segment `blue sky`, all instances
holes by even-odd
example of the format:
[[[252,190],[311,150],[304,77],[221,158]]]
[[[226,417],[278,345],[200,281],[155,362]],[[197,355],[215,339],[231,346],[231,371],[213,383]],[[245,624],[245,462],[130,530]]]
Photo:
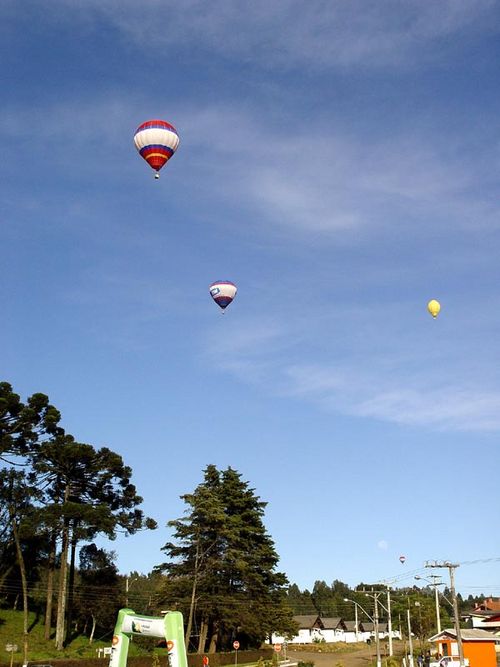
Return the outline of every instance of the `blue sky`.
[[[164,560],[160,547],[171,538],[165,524],[184,512],[179,496],[194,489],[208,463],[236,468],[268,505],[265,520],[290,581],[309,589],[316,579],[354,584],[398,577],[399,584],[411,583],[427,560],[448,559],[464,564],[456,575],[461,592],[500,595],[499,561],[464,563],[500,558],[498,495],[500,412],[500,267],[500,90],[498,77],[500,4],[491,0],[339,1],[212,1],[51,0],[50,4],[4,0],[0,13],[2,72],[0,133],[4,159],[0,162],[2,374],[23,397],[42,390],[62,412],[64,425],[78,440],[117,450],[132,467],[145,512],[159,521],[158,531],[112,542],[121,572],[147,571]],[[149,118],[163,118],[177,127],[181,145],[157,182],[131,142],[136,126]],[[224,317],[211,301],[207,287],[218,278],[235,281],[240,291]],[[441,316],[434,322],[425,309],[432,297],[442,303]]]

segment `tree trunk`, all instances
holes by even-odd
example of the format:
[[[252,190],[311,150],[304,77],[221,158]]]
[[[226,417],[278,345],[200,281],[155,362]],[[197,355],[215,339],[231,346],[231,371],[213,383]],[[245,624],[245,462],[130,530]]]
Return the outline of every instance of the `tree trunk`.
[[[1,576],[0,579],[0,591],[3,587],[3,585],[6,580],[11,573],[14,568],[14,564],[12,563],[4,572]]]
[[[69,571],[68,593],[67,614],[67,619],[66,624],[67,630],[66,643],[70,639],[69,635],[71,631],[71,627],[73,607],[75,572],[75,567],[76,545],[77,543],[75,526],[73,530],[71,541],[70,566]]]
[[[185,642],[186,650],[189,651],[189,646],[191,634],[193,617],[194,613],[196,589],[197,581],[197,572],[195,568],[195,573],[193,581],[190,606],[188,619],[186,628],[185,637]]]
[[[214,623],[214,625],[209,647],[208,652],[210,654],[215,653],[217,648],[218,634],[219,634],[218,627],[218,623]]]
[[[50,543],[50,549],[47,567],[47,593],[46,600],[45,619],[44,636],[45,640],[49,640],[51,631],[53,598],[54,577],[56,554],[56,534],[54,530],[51,536]]]
[[[202,654],[204,652],[208,631],[208,621],[205,615],[202,618],[200,626],[200,631],[198,647],[198,654]]]
[[[63,525],[60,569],[59,578],[59,585],[55,644],[57,650],[63,650],[64,646],[65,630],[66,599],[67,595],[67,565],[69,546],[69,522],[66,518]],[[68,501],[70,490],[69,484],[65,489],[64,502]]]
[[[21,576],[22,585],[23,607],[23,664],[27,666],[28,660],[28,589],[25,565],[20,542],[18,527],[14,515],[13,509],[9,508],[12,530],[15,542],[18,562]]]
[[[92,627],[91,632],[89,638],[89,644],[92,644],[94,636],[94,634],[96,626],[96,618],[93,614],[92,617]]]

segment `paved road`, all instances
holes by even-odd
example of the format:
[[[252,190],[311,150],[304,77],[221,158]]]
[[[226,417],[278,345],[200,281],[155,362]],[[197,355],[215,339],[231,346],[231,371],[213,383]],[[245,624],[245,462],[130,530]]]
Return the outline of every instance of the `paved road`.
[[[339,663],[345,667],[368,667],[375,656],[375,646],[362,647],[359,651],[344,653],[324,653],[301,651],[289,651],[288,656],[292,661],[313,661],[315,667],[336,667]]]

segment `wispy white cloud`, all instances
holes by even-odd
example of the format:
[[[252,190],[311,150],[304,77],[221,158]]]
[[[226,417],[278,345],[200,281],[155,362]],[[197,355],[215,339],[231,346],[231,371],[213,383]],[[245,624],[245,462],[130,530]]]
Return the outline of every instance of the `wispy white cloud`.
[[[317,314],[314,322],[304,321],[288,307],[275,315],[274,321],[248,320],[232,329],[222,368],[243,382],[252,383],[268,394],[309,403],[326,412],[438,431],[496,432],[500,430],[500,388],[490,368],[491,346],[485,351],[471,341],[490,338],[500,324],[495,315],[485,317],[478,325],[479,331],[467,327],[466,313],[436,337],[424,332],[425,326],[405,325],[400,306],[395,305],[394,311],[402,316],[400,326],[393,318],[385,327],[381,316],[372,308],[347,315],[351,332],[351,340],[330,312],[326,315]],[[317,340],[324,339],[326,331],[332,331],[331,344],[318,349]],[[474,358],[469,355],[472,344],[475,352]]]
[[[354,241],[359,230],[371,233],[403,224],[410,237],[431,226],[434,234],[442,227],[445,231],[497,227],[500,205],[494,195],[496,184],[487,176],[495,171],[498,155],[491,145],[476,145],[473,154],[466,149],[467,137],[439,137],[431,132],[392,133],[375,135],[369,139],[350,136],[330,122],[318,120],[313,128],[297,126],[295,117],[265,120],[259,117],[256,109],[227,105],[214,105],[199,109],[186,105],[170,108],[172,120],[179,125],[181,144],[174,168],[169,166],[169,179],[182,191],[185,174],[196,175],[197,186],[203,194],[203,212],[230,204],[246,214],[243,224],[257,226],[268,233],[271,225],[276,232],[303,238],[303,233],[324,234]],[[133,180],[140,158],[133,156],[132,133],[144,114],[145,100],[132,101],[117,95],[89,100],[70,100],[42,110],[33,118],[29,110],[3,108],[0,118],[0,132],[6,157],[11,146],[16,155],[28,141],[31,151],[36,151],[53,166],[70,167],[73,155],[78,154],[79,178],[97,179],[117,168],[127,182]],[[74,117],[78,119],[79,132],[74,132]],[[196,210],[197,198],[190,198],[190,204]],[[28,136],[25,129],[28,122],[31,130]],[[223,126],[225,132],[213,131]],[[108,119],[103,129],[102,118]]]
[[[54,0],[51,6],[58,5],[58,20],[85,21],[88,28],[92,21],[106,20],[148,51],[174,44],[190,48],[193,44],[222,55],[260,63],[264,67],[291,68],[301,64],[321,68],[336,66],[347,67],[360,64],[371,67],[380,65],[392,67],[411,62],[418,53],[419,60],[432,58],[436,51],[445,48],[450,37],[470,33],[476,29],[491,30],[495,23],[496,3],[492,0],[477,0],[473,3],[466,0],[413,0],[404,4],[393,0],[338,0],[331,2],[315,0],[305,3],[299,0],[282,0],[278,3],[256,0],[251,3],[240,3],[229,0],[185,0],[181,3],[162,0],[146,0],[139,4],[132,0],[88,0],[77,5],[69,0]]]

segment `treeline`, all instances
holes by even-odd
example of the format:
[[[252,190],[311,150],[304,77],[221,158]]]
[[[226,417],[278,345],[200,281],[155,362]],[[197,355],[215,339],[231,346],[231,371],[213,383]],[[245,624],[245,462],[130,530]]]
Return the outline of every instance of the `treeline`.
[[[355,620],[355,602],[358,608],[360,622],[372,620],[374,613],[373,585],[360,583],[353,589],[337,579],[330,586],[324,581],[317,580],[311,591],[307,589],[301,591],[297,585],[293,584],[288,589],[288,602],[295,615],[316,615],[326,618],[340,618],[347,620]],[[410,609],[411,617],[411,629],[418,637],[424,639],[435,631],[436,623],[435,589],[431,584],[423,587],[415,586],[391,589],[389,601],[386,593],[379,595],[379,603],[378,612],[381,622],[386,622],[388,618],[387,609],[390,605],[393,629],[400,629],[404,636],[407,632],[407,610]],[[449,588],[445,586],[439,589],[438,600],[441,623],[442,627],[451,627],[453,623],[452,597]],[[484,595],[471,596],[465,599],[458,593],[457,599],[460,612],[470,610],[478,603],[484,601]]]
[[[61,650],[76,635],[85,634],[91,642],[97,633],[111,637],[118,609],[127,605],[139,613],[156,615],[169,608],[183,611],[187,647],[200,653],[228,650],[237,638],[242,649],[256,648],[274,632],[291,637],[298,631],[293,615],[315,614],[325,617],[354,618],[354,601],[369,617],[373,615],[373,602],[360,585],[353,589],[337,579],[330,585],[318,580],[310,592],[289,584],[285,574],[277,570],[279,557],[262,521],[266,505],[235,469],[218,470],[213,464],[205,468],[202,482],[190,493],[181,496],[186,507],[182,518],[167,521],[173,540],[163,546],[164,560],[149,574],[119,575],[115,562],[116,554],[97,547],[94,541],[99,534],[113,539],[118,530],[130,535],[157,525],[139,509],[142,500],[131,481],[132,471],[114,451],[78,442],[60,426],[61,415],[44,394],[36,393],[23,402],[8,383],[2,382],[0,386],[0,589],[3,604],[24,609],[24,663],[28,662],[28,610],[44,614],[45,638],[50,639],[55,628],[55,647]],[[413,630],[423,637],[433,628],[435,615],[433,589],[412,587],[391,592],[393,626],[406,617],[408,606],[412,610]],[[445,590],[441,606],[443,625],[451,618]],[[75,558],[79,546],[79,563]]]
[[[73,612],[76,569],[75,558],[77,547],[81,542],[91,542],[98,534],[113,538],[119,530],[131,535],[140,530],[156,528],[156,521],[144,516],[139,507],[142,501],[131,481],[131,469],[125,465],[120,455],[105,447],[99,448],[79,442],[60,425],[61,414],[44,393],[35,393],[23,402],[8,382],[0,382],[0,517],[0,590],[11,590],[20,580],[24,625],[24,656],[27,663],[29,593],[36,581],[44,580],[45,636],[50,637],[52,624],[55,615],[55,644],[58,649],[63,649]],[[98,556],[90,548],[82,553],[87,562]]]
[[[7,381],[0,385],[0,588],[5,604],[21,606],[24,612],[24,655],[27,663],[28,637],[28,610],[35,608],[44,614],[46,639],[50,638],[55,625],[55,647],[60,650],[78,633],[111,632],[119,607],[134,604],[134,595],[147,591],[147,604],[143,598],[138,612],[155,614],[165,609],[180,609],[185,615],[187,644],[199,652],[225,650],[237,637],[242,649],[258,646],[273,631],[293,633],[296,629],[287,600],[287,577],[276,570],[279,558],[262,520],[266,505],[232,467],[220,472],[213,464],[206,467],[203,480],[192,493],[182,496],[187,508],[184,517],[167,522],[174,539],[163,547],[164,559],[150,575],[123,577],[118,574],[113,553],[98,548],[93,540],[100,534],[113,538],[118,530],[130,535],[156,526],[155,520],[145,517],[139,507],[142,501],[131,481],[132,471],[114,451],[79,442],[61,427],[61,415],[45,394],[37,393],[23,402]],[[80,562],[75,560],[79,546]]]

